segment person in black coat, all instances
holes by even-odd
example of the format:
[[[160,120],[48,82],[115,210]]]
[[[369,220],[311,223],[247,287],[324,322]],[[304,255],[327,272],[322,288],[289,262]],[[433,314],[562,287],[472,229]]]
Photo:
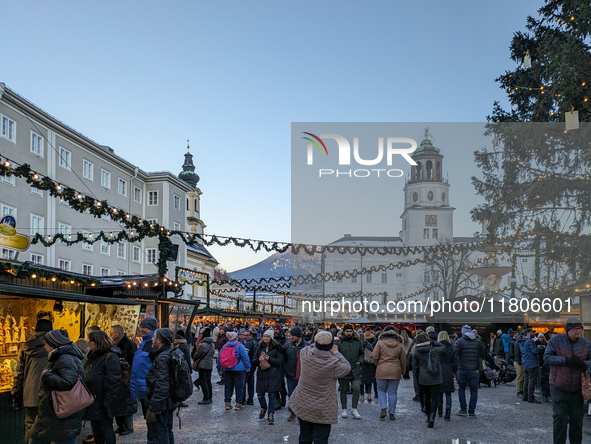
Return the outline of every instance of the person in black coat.
[[[84,382],[95,399],[94,403],[86,408],[83,418],[90,421],[95,444],[116,444],[116,439],[112,419],[120,410],[125,410],[125,393],[120,393],[121,374],[121,365],[119,359],[121,352],[104,331],[94,331],[89,334],[89,342],[90,350],[86,364]]]
[[[81,431],[83,410],[63,419],[57,418],[53,406],[51,391],[69,391],[75,386],[78,380],[84,378],[84,369],[82,365],[83,354],[70,340],[66,330],[52,330],[44,335],[45,348],[48,353],[48,363],[41,376],[41,383],[38,394],[38,414],[31,429],[30,438],[35,442],[45,443],[54,441],[59,442],[74,442]]]
[[[259,419],[263,419],[268,409],[268,422],[270,425],[274,424],[274,414],[276,406],[276,394],[281,391],[283,380],[283,371],[281,367],[284,363],[284,355],[282,347],[273,338],[274,332],[270,329],[263,334],[263,338],[258,345],[253,362],[257,370],[256,392],[261,408]],[[271,366],[265,370],[261,366],[261,362],[267,362]],[[268,393],[269,402],[268,406],[264,395]]]
[[[121,356],[125,358],[129,365],[129,370],[131,368],[135,354],[137,350],[137,346],[135,342],[131,340],[127,337],[123,328],[121,325],[113,325],[109,331],[109,335],[114,344],[121,352]],[[126,408],[122,415],[118,415],[115,417],[117,425],[117,429],[114,433],[124,436],[133,433],[133,416],[137,411],[137,401],[131,398],[129,387],[125,387],[127,395],[125,401]]]
[[[452,394],[455,390],[454,383],[454,375],[458,369],[458,362],[457,353],[450,342],[448,333],[443,331],[438,334],[438,342],[444,345],[446,349],[440,354],[440,359],[443,381],[440,387],[440,398],[438,408],[438,414],[441,418],[443,409],[443,396],[445,393],[446,399],[445,421],[450,421],[452,401]]]

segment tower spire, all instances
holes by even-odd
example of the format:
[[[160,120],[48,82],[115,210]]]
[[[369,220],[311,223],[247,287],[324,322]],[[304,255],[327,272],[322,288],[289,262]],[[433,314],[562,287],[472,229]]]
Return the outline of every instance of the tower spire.
[[[178,177],[185,182],[192,186],[193,189],[197,187],[197,183],[198,183],[200,179],[197,173],[195,173],[195,167],[193,163],[193,156],[190,152],[190,142],[187,138],[187,152],[184,156],[185,158],[183,166],[182,165],[183,170],[179,173]]]

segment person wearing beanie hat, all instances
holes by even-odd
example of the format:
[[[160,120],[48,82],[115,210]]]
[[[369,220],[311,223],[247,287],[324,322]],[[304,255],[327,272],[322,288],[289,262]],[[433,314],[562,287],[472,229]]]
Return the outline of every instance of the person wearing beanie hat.
[[[66,330],[51,330],[43,336],[44,347],[48,354],[46,366],[42,372],[38,391],[35,395],[37,399],[37,415],[29,431],[29,437],[33,443],[59,442],[68,443],[75,442],[77,437],[81,432],[82,420],[84,409],[66,418],[58,418],[53,407],[52,391],[70,391],[78,381],[85,377],[84,369],[82,363],[83,354],[77,346],[71,342]]]
[[[270,339],[274,339],[274,330],[272,329],[268,329],[263,333],[263,337],[264,335],[268,335],[272,338]]]
[[[299,420],[301,442],[328,442],[332,424],[338,424],[338,406],[336,402],[336,380],[345,376],[352,370],[350,364],[334,345],[332,333],[325,331],[316,332],[314,347],[304,347],[300,352],[301,373],[298,384],[289,400],[289,408]]]
[[[297,374],[297,363],[299,354],[303,348],[309,346],[308,342],[304,340],[301,328],[296,326],[291,329],[291,341],[286,344],[283,349],[283,352],[285,356],[285,362],[283,369],[286,377],[287,389],[287,393],[290,399],[298,383]],[[290,408],[290,415],[287,420],[291,422],[297,418]]]
[[[255,370],[246,373],[245,387],[243,393],[244,398],[241,403],[244,405],[254,405],[255,379]],[[245,328],[239,337],[240,342],[244,345],[250,360],[251,364],[254,360],[257,346],[257,342],[253,337],[251,330]]]
[[[150,331],[154,331],[158,329],[158,322],[156,318],[152,316],[146,316],[140,323],[140,328],[143,328]]]
[[[526,338],[524,342],[521,346],[521,351],[522,365],[524,369],[524,393],[523,400],[532,403],[542,403],[534,397],[534,392],[539,379],[540,355],[544,353],[544,347],[533,341],[534,334],[530,328],[526,332]]]
[[[25,418],[25,435],[29,432],[37,414],[37,396],[41,381],[41,375],[48,362],[48,354],[44,346],[45,343],[43,339],[44,335],[49,331],[53,330],[51,321],[46,319],[39,319],[36,324],[35,333],[23,344],[19,353],[18,362],[15,373],[14,380],[14,384],[11,392],[13,405],[16,409],[20,409],[24,408]]]
[[[555,443],[565,443],[568,436],[571,443],[583,443],[583,410],[584,400],[582,394],[582,373],[588,370],[591,365],[591,342],[583,336],[583,325],[578,318],[568,318],[565,327],[566,334],[557,334],[551,337],[545,349],[544,356],[545,363],[550,366],[550,389],[553,411],[553,437]]]
[[[251,361],[244,345],[237,340],[237,333],[233,331],[227,331],[226,334],[227,341],[220,350],[217,362],[217,370],[219,375],[223,377],[225,389],[224,393],[226,410],[230,410],[232,407],[231,401],[234,391],[236,392],[236,401],[235,410],[240,410],[244,409],[243,403],[244,397],[244,390],[246,378],[246,372],[251,371]]]
[[[148,372],[152,365],[150,357],[150,353],[154,350],[153,343],[155,332],[158,328],[158,322],[156,318],[151,316],[146,316],[140,322],[138,331],[143,340],[138,346],[132,364],[130,379],[130,391],[132,399],[140,400],[142,411],[145,417],[148,407],[146,397],[146,377]]]
[[[502,335],[502,330],[498,329],[494,337],[493,346],[493,353],[494,353],[498,356],[500,356],[505,357],[504,346],[504,341]]]
[[[201,330],[202,339],[198,346],[195,347],[193,351],[193,369],[198,371],[198,378],[194,382],[195,387],[201,388],[203,395],[203,399],[197,403],[203,405],[207,405],[212,404],[213,389],[212,388],[211,378],[214,364],[215,344],[209,327],[206,327]]]
[[[329,327],[329,332],[335,337],[337,336],[338,330],[337,325],[333,323],[331,323]]]
[[[458,365],[457,382],[459,387],[458,392],[458,396],[460,404],[460,409],[457,415],[465,417],[476,418],[475,414],[475,410],[478,398],[479,378],[479,372],[481,368],[481,360],[485,358],[485,348],[483,343],[472,331],[470,326],[466,324],[461,329],[462,336],[454,342],[454,350],[457,354],[458,360]],[[469,385],[470,391],[470,395],[469,406],[466,402],[466,389]]]
[[[259,343],[252,362],[256,370],[256,391],[261,410],[258,418],[263,420],[268,411],[268,425],[274,425],[274,415],[277,404],[277,393],[280,392],[284,383],[283,372],[281,368],[284,363],[284,354],[282,346],[266,332]]]
[[[171,385],[173,378],[173,353],[178,353],[172,346],[174,335],[170,329],[165,328],[155,330],[152,340],[152,350],[149,354],[149,359],[153,362],[145,378],[146,384],[146,403],[147,441],[154,443],[162,442],[162,437],[168,437],[172,443],[175,438],[172,431],[173,411],[180,405],[172,398]]]
[[[430,340],[428,333],[420,333],[415,339],[416,345],[412,360],[412,369],[418,369],[418,381],[424,397],[425,412],[427,416],[428,427],[433,429],[439,403],[439,399],[440,387],[443,381],[441,370],[440,356],[445,350],[445,346],[439,342]],[[431,365],[438,370],[435,373],[431,369]]]
[[[352,324],[346,324],[341,332],[337,334],[339,352],[345,357],[350,364],[352,369],[350,373],[344,377],[339,379],[340,389],[340,398],[342,410],[341,417],[348,418],[347,407],[347,392],[351,389],[353,393],[352,400],[352,415],[354,419],[362,419],[357,409],[360,396],[360,388],[362,372],[362,364],[365,354],[365,347],[358,334],[353,328]]]

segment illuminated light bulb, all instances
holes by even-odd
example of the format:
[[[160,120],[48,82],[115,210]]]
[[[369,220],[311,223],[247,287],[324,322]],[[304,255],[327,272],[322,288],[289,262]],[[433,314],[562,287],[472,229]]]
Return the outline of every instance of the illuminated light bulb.
[[[129,284],[126,286],[129,288],[131,288],[131,285]]]
[[[97,201],[96,204],[97,207],[100,207],[101,206],[101,202],[99,201]]]
[[[74,284],[75,282],[76,281],[72,280],[71,279],[70,284]]]
[[[32,278],[34,279],[38,276],[36,274],[32,274],[31,277]]]
[[[6,166],[4,167],[9,167],[10,165],[10,163],[7,159],[4,164]]]
[[[148,287],[149,284],[146,282],[145,284],[144,282],[144,287]]]
[[[135,286],[137,285],[137,282],[133,282],[132,285]]]
[[[37,180],[38,179],[38,175],[36,174],[34,174],[33,177],[34,180]]]
[[[52,280],[54,283],[57,279],[54,277],[52,277],[51,281]]]
[[[90,284],[93,288],[96,284],[94,282]]]

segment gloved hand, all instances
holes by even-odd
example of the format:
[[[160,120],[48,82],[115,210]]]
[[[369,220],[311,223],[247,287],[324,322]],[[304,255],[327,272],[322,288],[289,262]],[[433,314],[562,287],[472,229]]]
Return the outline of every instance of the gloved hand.
[[[584,372],[587,371],[588,366],[587,365],[580,357],[576,356],[575,356],[571,359],[573,359],[573,367]]]
[[[565,358],[566,362],[566,366],[571,367],[569,368],[574,368],[574,357],[567,357],[569,358]]]
[[[148,410],[146,414],[146,420],[148,424],[150,424],[156,422],[156,413],[149,410]]]

